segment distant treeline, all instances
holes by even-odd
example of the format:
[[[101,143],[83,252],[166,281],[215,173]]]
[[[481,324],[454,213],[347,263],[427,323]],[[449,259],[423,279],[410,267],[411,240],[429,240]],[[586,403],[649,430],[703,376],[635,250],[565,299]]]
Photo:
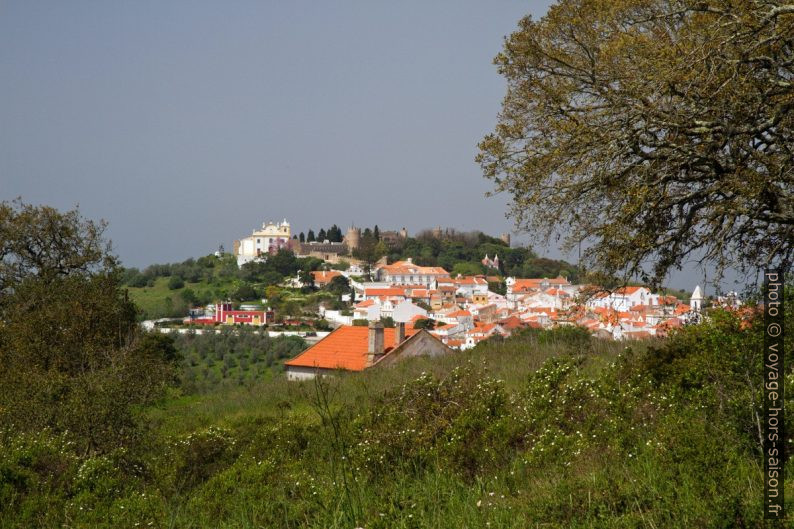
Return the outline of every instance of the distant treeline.
[[[301,271],[311,271],[320,269],[324,261],[312,257],[298,258],[289,250],[281,250],[264,261],[250,262],[238,267],[235,257],[229,254],[218,257],[211,255],[195,259],[191,258],[179,263],[150,265],[142,271],[137,268],[125,268],[122,273],[122,280],[125,285],[132,287],[152,287],[158,277],[170,277],[169,288],[174,289],[182,288],[185,283],[214,283],[237,279],[250,283],[260,283],[265,286],[280,284],[285,278],[294,276]]]
[[[404,239],[381,240],[379,227],[362,229],[359,248],[352,253],[354,257],[371,263],[386,255],[389,263],[410,258],[418,265],[443,267],[454,275],[483,274],[522,277],[554,277],[561,275],[572,281],[577,280],[579,274],[576,266],[565,261],[540,257],[529,247],[512,248],[500,239],[486,235],[479,231],[465,232],[447,230],[439,237],[431,231],[424,231]],[[146,269],[128,268],[123,270],[122,283],[131,287],[152,287],[160,276],[170,278],[168,284],[171,290],[181,289],[188,283],[204,283],[217,286],[232,281],[242,282],[240,295],[234,298],[246,299],[252,288],[279,285],[288,277],[294,277],[300,272],[309,272],[323,268],[323,261],[316,258],[298,258],[290,251],[282,250],[263,261],[252,262],[239,267],[233,255],[225,254],[220,257],[210,255],[196,259],[191,258],[179,263],[149,265]],[[318,240],[342,241],[341,229],[334,225],[327,230],[320,229]],[[482,261],[486,255],[490,258],[499,257],[499,268],[485,266]],[[308,240],[313,240],[314,233],[310,229]]]
[[[237,262],[232,255],[225,255],[220,258],[213,255],[209,255],[196,259],[190,258],[180,263],[160,264],[151,264],[143,270],[133,267],[124,269],[122,275],[122,281],[125,285],[133,287],[152,287],[157,277],[178,277],[184,282],[196,283],[204,281],[210,282],[215,278],[233,278],[238,272]]]
[[[577,267],[565,261],[539,257],[531,248],[525,247],[512,248],[499,238],[492,237],[478,231],[467,232],[445,231],[440,238],[426,230],[402,241],[389,254],[389,261],[411,257],[415,263],[426,266],[439,266],[456,274],[489,274],[520,277],[554,277],[561,275],[573,281],[577,278]],[[499,261],[498,270],[484,266],[481,261],[486,255],[491,259],[498,255]]]
[[[316,241],[323,242],[327,240],[330,242],[342,242],[344,238],[344,235],[339,227],[335,224],[328,229],[320,228],[316,235],[312,229],[309,229],[307,233],[301,232],[297,235],[292,236],[297,239],[301,242],[312,242]]]

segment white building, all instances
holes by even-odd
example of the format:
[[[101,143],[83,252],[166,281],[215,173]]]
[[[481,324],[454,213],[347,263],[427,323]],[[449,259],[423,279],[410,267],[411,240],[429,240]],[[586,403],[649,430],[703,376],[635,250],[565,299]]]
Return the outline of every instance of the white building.
[[[239,266],[262,257],[262,256],[275,253],[281,248],[286,247],[289,241],[291,235],[290,230],[290,225],[285,218],[282,222],[278,223],[269,222],[263,223],[262,228],[258,230],[254,229],[251,236],[238,240],[234,241],[234,252]]]
[[[487,281],[484,277],[470,276],[459,276],[453,280],[456,287],[457,287],[456,294],[466,298],[471,298],[476,294],[480,294],[487,295],[489,291]]]
[[[376,280],[395,285],[422,285],[427,288],[436,288],[437,280],[442,279],[449,279],[450,275],[446,270],[440,267],[430,267],[420,266],[413,263],[411,258],[404,261],[399,261],[389,265],[383,265],[378,268],[376,272]]]
[[[405,300],[397,305],[394,309],[392,317],[395,322],[409,322],[416,316],[427,317],[427,311],[409,300]]]
[[[647,287],[629,286],[619,288],[612,292],[608,293],[601,293],[586,301],[586,308],[609,308],[621,312],[629,311],[630,308],[637,305],[659,305],[659,296],[652,294]]]
[[[704,298],[702,291],[699,285],[696,285],[691,297],[689,305],[693,311],[697,312],[701,311]]]

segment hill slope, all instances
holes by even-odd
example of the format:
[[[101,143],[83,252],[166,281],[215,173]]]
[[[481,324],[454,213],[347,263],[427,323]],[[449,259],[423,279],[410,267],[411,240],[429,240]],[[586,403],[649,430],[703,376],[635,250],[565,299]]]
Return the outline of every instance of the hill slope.
[[[760,324],[744,329],[745,323],[728,313],[717,313],[709,324],[685,329],[669,341],[632,345],[598,341],[577,330],[531,331],[504,341],[487,341],[471,351],[434,360],[418,358],[387,368],[315,382],[289,383],[280,374],[264,382],[222,386],[204,395],[176,396],[143,416],[152,429],[147,442],[134,449],[94,457],[73,453],[65,439],[46,436],[18,438],[0,449],[2,527],[78,525],[205,527],[451,527],[758,527],[760,523],[761,471],[753,404],[760,394]],[[789,498],[794,493],[790,480],[786,482]]]

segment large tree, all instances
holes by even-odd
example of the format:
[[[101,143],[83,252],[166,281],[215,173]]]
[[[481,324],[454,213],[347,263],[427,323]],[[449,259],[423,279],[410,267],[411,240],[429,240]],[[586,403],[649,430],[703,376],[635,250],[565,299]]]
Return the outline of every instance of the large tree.
[[[478,161],[497,191],[512,194],[511,215],[518,226],[539,236],[540,241],[562,236],[566,250],[584,241],[585,259],[611,273],[620,272],[658,281],[690,258],[715,265],[718,270],[733,266],[746,270],[774,263],[790,267],[794,240],[794,88],[794,4],[777,1],[677,0],[559,0],[539,22],[525,17],[494,61],[509,83],[496,130],[481,142]]]
[[[121,287],[121,273],[103,235],[104,225],[84,219],[77,210],[62,213],[50,207],[35,207],[18,201],[0,203],[0,389],[0,431],[33,431],[45,428],[67,432],[87,452],[111,449],[134,440],[139,432],[134,409],[158,397],[174,375],[175,350],[168,337],[142,334],[135,323],[136,310]]]

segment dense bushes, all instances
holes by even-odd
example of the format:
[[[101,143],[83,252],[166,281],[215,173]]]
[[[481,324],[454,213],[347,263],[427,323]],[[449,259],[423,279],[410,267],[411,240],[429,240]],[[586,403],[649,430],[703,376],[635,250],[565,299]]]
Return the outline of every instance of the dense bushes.
[[[761,471],[753,420],[760,375],[752,355],[759,351],[760,329],[726,313],[717,313],[703,326],[685,328],[668,340],[627,346],[593,339],[574,330],[530,331],[508,340],[481,343],[474,350],[435,360],[417,358],[386,369],[296,385],[274,377],[261,386],[233,390],[220,388],[193,405],[202,425],[183,431],[177,427],[194,422],[187,407],[174,416],[142,457],[112,453],[103,458],[85,458],[63,437],[48,435],[39,440],[6,434],[0,449],[0,518],[5,526],[24,526],[44,519],[49,524],[91,525],[103,515],[117,526],[236,527],[534,527],[758,527],[761,522]],[[203,402],[226,406],[241,395],[247,399],[245,407],[223,409],[208,424]],[[209,358],[222,342],[198,345],[198,336],[186,336],[179,350],[205,348]],[[252,345],[257,338],[241,334],[232,351]],[[793,367],[789,343],[786,358]]]
[[[500,273],[506,276],[527,277],[555,277],[562,275],[574,280],[578,273],[577,267],[561,260],[554,260],[540,257],[529,248],[519,247],[512,248],[501,240],[478,232],[450,232],[438,237],[428,231],[419,233],[415,238],[406,239],[390,250],[388,255],[390,262],[411,257],[417,264],[428,266],[440,266],[451,272],[466,274],[493,273],[482,265],[481,261],[486,254],[491,258],[498,255],[500,262]]]
[[[67,432],[81,454],[105,453],[118,447],[137,443],[141,434],[135,411],[160,397],[173,378],[174,354],[167,341],[154,341],[140,333],[135,323],[136,309],[120,287],[120,273],[115,260],[102,236],[104,225],[82,218],[77,210],[62,213],[47,207],[34,207],[18,201],[0,205],[0,431],[35,433],[48,429],[58,434]]]

